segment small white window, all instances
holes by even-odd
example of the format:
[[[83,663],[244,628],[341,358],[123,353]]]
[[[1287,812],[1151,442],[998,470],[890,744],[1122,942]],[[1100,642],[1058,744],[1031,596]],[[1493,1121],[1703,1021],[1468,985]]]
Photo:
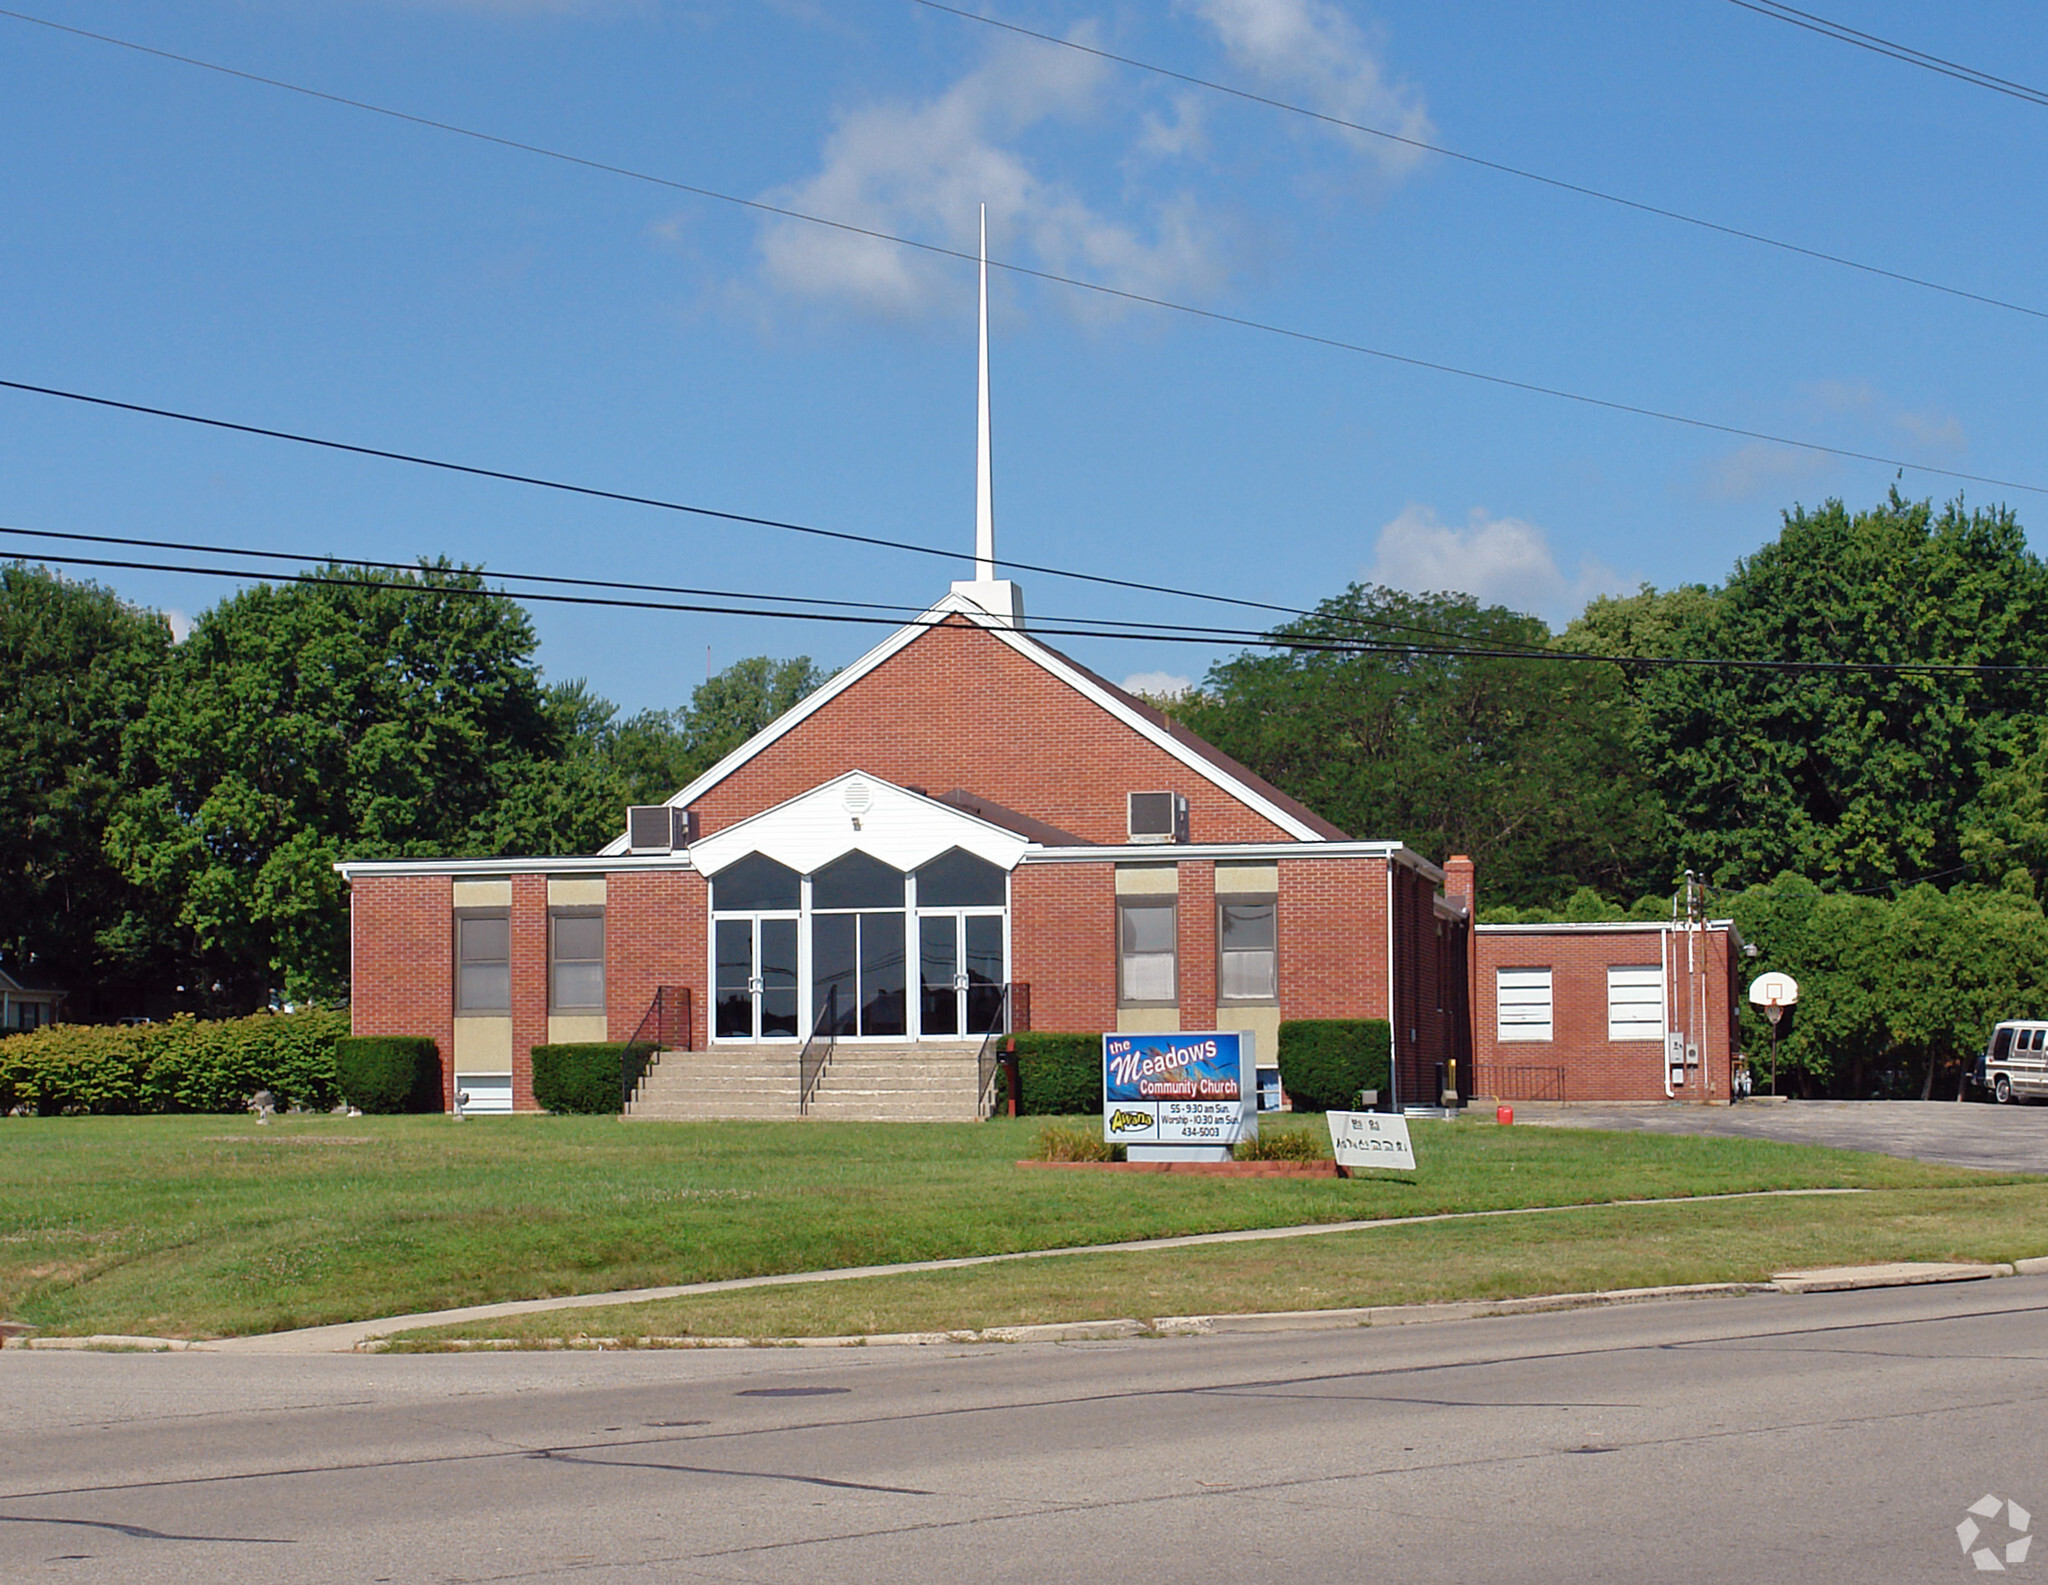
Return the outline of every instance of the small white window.
[[[509,964],[509,913],[499,913],[458,915],[456,921],[457,947],[456,1009],[457,1013],[489,1013],[511,1011]]]
[[[1548,968],[1497,969],[1497,1040],[1504,1042],[1547,1042],[1553,1039],[1552,998],[1552,971]]]
[[[1125,1003],[1173,1003],[1177,998],[1177,906],[1169,899],[1155,903],[1128,901],[1119,903],[1120,973],[1121,1000]]]
[[[604,921],[601,913],[558,913],[550,916],[550,1007],[552,1011],[603,1011],[605,1006],[604,983]]]
[[[1659,966],[1612,966],[1607,969],[1608,989],[1608,1037],[1610,1041],[1661,1041],[1664,1033],[1663,972]]]
[[[1273,1000],[1276,995],[1276,903],[1269,899],[1227,899],[1219,901],[1219,993],[1225,1000]]]

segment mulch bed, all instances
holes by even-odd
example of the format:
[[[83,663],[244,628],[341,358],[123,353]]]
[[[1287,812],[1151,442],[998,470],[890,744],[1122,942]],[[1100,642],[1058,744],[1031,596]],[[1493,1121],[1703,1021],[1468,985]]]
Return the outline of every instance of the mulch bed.
[[[1169,1173],[1202,1176],[1258,1178],[1333,1178],[1347,1175],[1336,1161],[1305,1162],[1293,1161],[1200,1162],[1180,1161],[1137,1161],[1113,1162],[1024,1160],[1016,1164],[1021,1167],[1126,1172]]]

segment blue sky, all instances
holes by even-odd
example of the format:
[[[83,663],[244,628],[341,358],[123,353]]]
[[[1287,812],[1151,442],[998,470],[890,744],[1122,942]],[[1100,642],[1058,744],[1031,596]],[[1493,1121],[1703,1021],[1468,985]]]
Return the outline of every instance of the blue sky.
[[[2041,369],[2048,322],[1699,231],[1226,98],[899,0],[247,0],[234,4],[31,0],[45,18],[684,182],[960,248],[986,199],[994,257],[1401,354],[1906,461],[2048,488]],[[0,17],[0,376],[966,552],[974,529],[972,267],[343,108]],[[1304,607],[1357,579],[1470,591],[1563,622],[1592,594],[1723,578],[1795,502],[1878,500],[1895,470],[1588,408],[996,273],[993,314],[998,554]],[[2048,312],[2042,183],[2048,112],[1708,0],[1558,6],[1449,0],[1185,0],[1144,6],[1003,0],[990,15],[1465,151]],[[386,559],[442,554],[505,569],[925,606],[964,567],[377,463],[0,391],[0,524]],[[814,623],[533,606],[549,677],[581,677],[628,709],[681,704],[705,670],[757,652],[847,662],[876,631]],[[2017,1],[1951,8],[1829,0],[1828,16],[2027,83],[2048,84],[2048,18]],[[1229,611],[1020,573],[1034,615],[1240,623]],[[1197,678],[1222,651],[1186,643],[1055,640],[1109,677]],[[226,579],[111,571],[96,575],[136,601],[193,614],[234,586]],[[2031,524],[2044,497],[1908,471],[1906,493],[2009,503]]]

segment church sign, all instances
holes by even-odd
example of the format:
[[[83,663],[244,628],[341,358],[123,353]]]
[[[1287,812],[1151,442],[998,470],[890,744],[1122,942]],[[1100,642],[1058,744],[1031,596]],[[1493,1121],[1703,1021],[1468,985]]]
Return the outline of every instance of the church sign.
[[[1254,1039],[1250,1033],[1232,1031],[1161,1034],[1104,1034],[1103,1041],[1104,1085],[1104,1137],[1110,1143],[1127,1145],[1131,1159],[1177,1160],[1228,1159],[1233,1145],[1257,1134]]]

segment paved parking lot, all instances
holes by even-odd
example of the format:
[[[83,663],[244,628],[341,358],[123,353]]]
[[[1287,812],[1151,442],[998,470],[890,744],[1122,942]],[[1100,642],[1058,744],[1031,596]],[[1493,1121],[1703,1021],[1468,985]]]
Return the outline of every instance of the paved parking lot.
[[[1516,1125],[1568,1126],[1763,1138],[1885,1153],[1941,1164],[1993,1170],[2048,1173],[2048,1107],[1981,1103],[1796,1100],[1776,1104],[1752,1101],[1729,1106],[1671,1104],[1623,1105],[1516,1106]]]

